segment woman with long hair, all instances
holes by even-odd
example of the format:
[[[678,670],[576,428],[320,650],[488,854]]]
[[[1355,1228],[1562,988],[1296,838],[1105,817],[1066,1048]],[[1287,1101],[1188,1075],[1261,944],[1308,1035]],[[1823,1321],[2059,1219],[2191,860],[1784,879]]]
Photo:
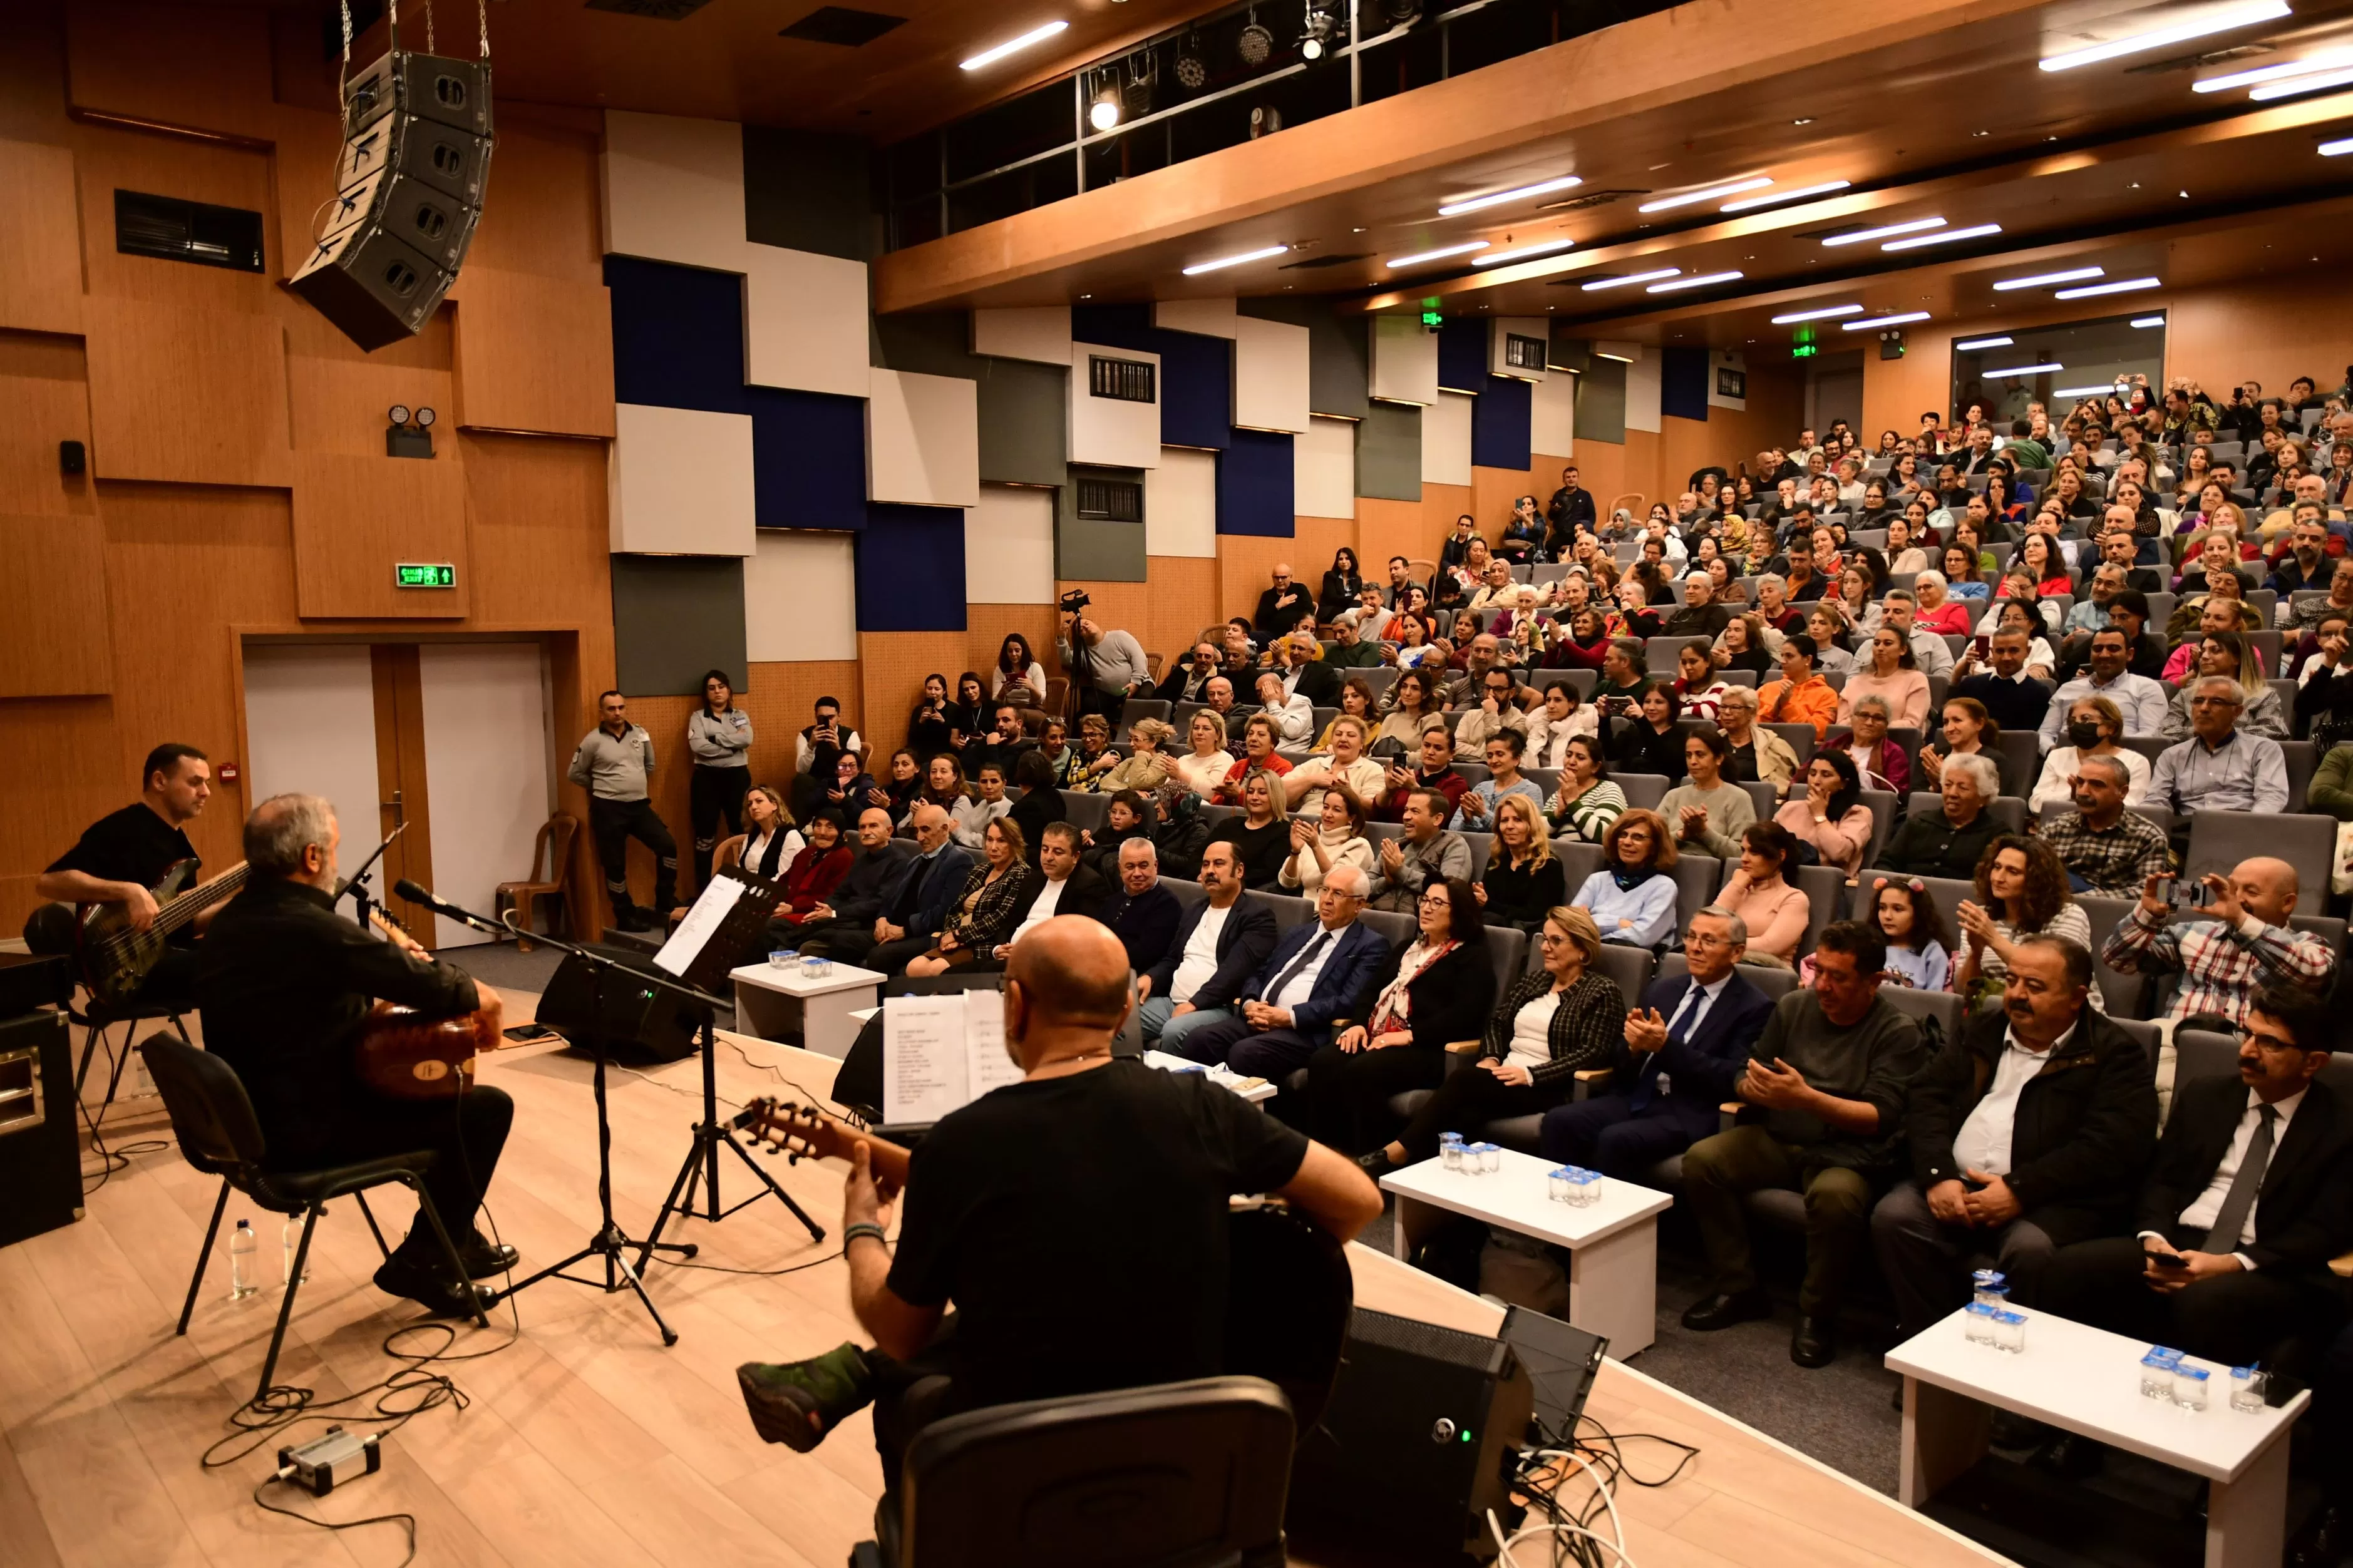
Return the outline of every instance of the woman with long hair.
[[[1393,683],[1388,697],[1389,710],[1373,736],[1375,747],[1387,741],[1397,740],[1409,755],[1419,751],[1420,733],[1431,724],[1442,722],[1440,700],[1434,695],[1434,683],[1429,675],[1418,669],[1409,669]]]
[[[1214,710],[1201,709],[1189,715],[1187,731],[1189,752],[1172,760],[1173,775],[1195,793],[1205,797],[1212,796],[1232,768],[1236,759],[1228,748],[1229,736],[1225,719]]]
[[[1635,807],[1621,814],[1604,837],[1605,868],[1588,877],[1572,899],[1572,907],[1584,910],[1592,917],[1605,942],[1657,950],[1674,934],[1680,887],[1672,872],[1678,856],[1668,826],[1655,812]]]
[[[1374,714],[1378,700],[1368,682],[1360,677],[1351,677],[1342,688],[1338,713],[1327,723],[1310,751],[1310,755],[1327,755],[1333,751],[1333,732],[1341,717],[1352,717],[1359,720],[1367,737],[1377,723]]]
[[[2038,934],[2057,937],[2093,952],[2089,917],[2071,894],[2066,866],[2044,839],[2005,834],[1991,841],[1975,870],[1976,900],[1964,900],[1957,910],[1963,938],[1952,988],[1966,999],[1985,1003],[1999,999],[2020,937]],[[2102,1006],[2096,985],[2092,994],[2094,1007]]]
[[[954,748],[960,752],[972,739],[986,733],[994,727],[981,677],[976,671],[967,670],[960,674],[956,685],[955,699],[948,705],[947,711]]]
[[[926,766],[924,786],[908,807],[910,816],[915,806],[923,804],[934,805],[952,814],[968,799],[966,783],[961,763],[955,754],[943,752],[933,757]]]
[[[1954,755],[1982,755],[1994,763],[2003,795],[2019,794],[2015,765],[1999,745],[2000,728],[1981,702],[1972,697],[1947,698],[1941,714],[1941,743],[1931,742],[1922,744],[1916,761],[1924,788],[1936,788],[1942,763]]]
[[[1691,781],[1666,791],[1659,810],[1681,844],[1721,858],[1736,858],[1739,853],[1739,837],[1756,818],[1755,804],[1746,790],[1725,777],[1732,749],[1730,742],[1714,722],[1704,722],[1692,729],[1683,738],[1684,771]]]
[[[1253,889],[1275,889],[1287,858],[1292,836],[1283,791],[1278,775],[1262,768],[1252,768],[1241,781],[1240,810],[1213,828],[1208,840],[1233,842],[1247,887]]]
[[[1355,604],[1365,584],[1357,557],[1353,548],[1343,546],[1336,550],[1330,568],[1323,574],[1317,600],[1318,620],[1329,623]]]
[[[1514,795],[1499,798],[1494,812],[1494,835],[1488,862],[1474,890],[1488,923],[1510,926],[1531,933],[1538,928],[1546,910],[1561,902],[1566,894],[1565,869],[1551,852],[1551,844],[1541,812],[1524,796]]]
[[[884,810],[895,826],[912,809],[923,787],[923,771],[913,750],[903,748],[892,752],[888,768],[890,778],[886,781],[878,781],[877,786],[857,808],[860,812],[871,806]],[[854,816],[845,816],[844,822],[855,820]]]
[[[1773,818],[1802,844],[1810,847],[1818,863],[1837,868],[1850,879],[1854,878],[1875,830],[1872,809],[1861,801],[1862,786],[1852,758],[1841,751],[1816,752],[1803,772],[1804,794],[1785,803]]]
[[[1892,626],[1882,626],[1871,636],[1869,666],[1849,676],[1839,695],[1837,716],[1839,723],[1852,725],[1855,703],[1863,697],[1876,695],[1887,702],[1891,722],[1897,727],[1922,728],[1926,722],[1929,695],[1927,677],[1919,669],[1907,638]]]
[[[1610,828],[1628,806],[1622,789],[1609,778],[1602,743],[1596,735],[1577,734],[1568,742],[1556,792],[1546,806],[1546,819],[1554,835],[1592,844],[1603,844]]]
[[[1113,794],[1123,790],[1155,791],[1172,778],[1175,760],[1166,751],[1175,735],[1174,727],[1165,721],[1145,717],[1131,727],[1129,753],[1102,776],[1098,793]]]
[[[695,884],[698,889],[710,882],[713,852],[723,818],[729,835],[741,830],[744,797],[751,784],[747,755],[754,737],[749,715],[733,704],[732,683],[724,672],[714,668],[703,677],[702,704],[687,721],[687,740],[692,761],[690,795]]]
[[[920,697],[908,720],[908,749],[914,753],[920,766],[940,752],[961,751],[962,741],[955,705],[951,701],[945,676],[936,672],[924,677]]]
[[[1664,682],[1651,681],[1644,683],[1638,700],[1638,710],[1628,727],[1617,739],[1612,761],[1620,772],[1660,775],[1672,779],[1681,776],[1683,766],[1683,749],[1677,722],[1678,708],[1675,692]]]
[[[1705,642],[1685,643],[1677,653],[1677,677],[1671,689],[1677,712],[1683,718],[1713,721],[1716,717],[1727,685],[1718,675]]]
[[[747,789],[744,803],[745,826],[742,838],[719,847],[714,869],[723,870],[737,867],[765,880],[775,881],[786,875],[807,843],[797,829],[783,792],[772,784],[757,784]]]
[[[1355,864],[1365,873],[1369,886],[1374,871],[1374,854],[1366,834],[1367,816],[1365,804],[1347,785],[1334,784],[1322,789],[1314,816],[1303,810],[1289,821],[1290,855],[1282,861],[1276,879],[1282,888],[1313,900],[1331,869],[1341,863]]]
[[[980,861],[975,865],[929,950],[908,959],[902,971],[910,979],[934,976],[992,955],[995,948],[1009,937],[1043,879],[1040,872],[1025,863],[1026,846],[1020,826],[1008,817],[991,821],[985,831]]]
[[[1770,820],[1751,823],[1737,839],[1736,866],[1710,903],[1740,918],[1748,932],[1745,961],[1776,968],[1792,966],[1811,918],[1809,897],[1788,880],[1784,871],[1796,850],[1796,841],[1786,828]]]
[[[1025,636],[1018,632],[1007,635],[1002,643],[999,657],[993,671],[989,696],[993,704],[1010,702],[1026,710],[1042,707],[1046,694],[1046,682],[1043,668],[1037,661]]]

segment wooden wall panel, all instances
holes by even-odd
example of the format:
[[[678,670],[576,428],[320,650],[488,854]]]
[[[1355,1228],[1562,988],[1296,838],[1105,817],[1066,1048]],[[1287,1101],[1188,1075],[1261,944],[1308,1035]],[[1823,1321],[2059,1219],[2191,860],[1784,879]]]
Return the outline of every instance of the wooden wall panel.
[[[476,617],[503,625],[575,625],[581,630],[583,681],[607,682],[613,663],[605,447],[599,443],[453,432],[441,438],[453,444],[465,479]]]
[[[833,697],[850,721],[863,731],[858,661],[852,659],[754,663],[750,668],[748,691],[738,694],[737,702],[753,717],[754,738],[749,759],[754,782],[788,787],[795,770],[797,732],[812,721],[815,702],[821,697]],[[870,737],[872,745],[882,746],[881,740]]]
[[[1473,511],[1473,490],[1471,485],[1424,482],[1419,508],[1420,524],[1401,552],[1413,560],[1433,562],[1443,541],[1451,535],[1454,518],[1465,511]],[[1386,574],[1385,562],[1380,570]]]
[[[940,633],[860,632],[858,693],[836,692],[847,705],[854,702],[870,721],[860,725],[872,745],[886,752],[905,743],[908,716],[912,713],[924,676],[941,668],[943,646]],[[947,671],[952,681],[956,672]]]
[[[480,223],[459,277],[455,297],[464,299],[477,269],[502,274],[525,273],[586,288],[602,284],[596,132],[582,128],[581,121],[602,118],[594,113],[503,101],[497,106],[498,138]]]
[[[1361,497],[1357,499],[1359,552],[1366,575],[1372,580],[1386,583],[1388,558],[1398,554],[1429,557],[1432,547],[1430,542],[1444,536],[1429,532],[1422,502]]]
[[[467,546],[465,474],[454,458],[420,460],[304,451],[295,458],[291,520],[299,615],[304,617],[463,619],[470,612],[473,576]],[[457,584],[451,589],[401,589],[396,583],[396,563],[451,563],[457,567]]]
[[[0,515],[0,578],[16,585],[9,614],[0,623],[0,698],[86,696],[109,692],[112,683],[112,658],[106,593],[102,529],[94,516]]]
[[[324,218],[333,193],[332,177],[343,143],[339,114],[281,103],[275,105],[273,156],[271,162],[271,205],[265,216],[271,278],[285,279],[307,263],[310,242]],[[309,306],[297,304],[297,309],[309,314]]]
[[[73,227],[56,222],[54,215],[74,211],[75,185],[72,153],[68,147],[0,139],[0,328],[76,333],[81,330],[81,261]]]
[[[209,310],[269,311],[280,298],[274,284],[280,260],[269,251],[269,214],[275,210],[271,156],[265,151],[87,122],[76,122],[71,131],[79,192],[83,268],[87,292]],[[117,188],[255,211],[264,215],[264,271],[248,272],[121,253],[115,248],[114,193]],[[308,176],[324,184],[332,173],[331,164]]]
[[[463,273],[464,295],[456,305],[456,424],[478,428],[610,438],[615,433],[610,307],[607,292],[601,283],[582,283],[528,274],[501,272],[469,265]]]
[[[132,5],[81,0],[66,10],[70,95],[74,107],[264,141],[273,133],[272,86],[267,16],[261,9],[181,5]]]
[[[303,302],[289,300],[284,314],[288,349],[286,366],[292,444],[298,451],[383,457],[387,409],[396,404],[436,410],[435,441],[442,455],[449,455],[459,438],[454,413],[454,379],[450,367],[454,336],[450,311],[438,311],[418,335],[365,354]]]
[[[947,656],[943,650],[940,669],[952,684],[964,668],[981,673],[986,682],[994,668],[1005,637],[1017,632],[1027,638],[1036,659],[1044,666],[1050,679],[1062,671],[1054,648],[1060,617],[1054,605],[992,604],[968,604],[963,661],[956,668],[943,668]],[[915,694],[911,690],[905,706],[912,708]]]
[[[275,317],[227,310],[196,310],[95,296],[88,301],[88,340],[95,471],[104,479],[241,486],[284,486],[290,482],[286,369],[282,330]]]
[[[1278,563],[1292,564],[1295,575],[1299,569],[1296,540],[1229,534],[1219,539],[1218,619],[1253,616],[1259,597],[1271,584],[1271,569]]]
[[[89,823],[135,798],[138,755],[126,758],[111,700],[101,699],[0,701],[0,744],[10,756],[37,760],[38,764],[12,769],[0,821],[0,931],[14,936],[37,902],[32,886],[40,870],[68,849]],[[190,831],[200,852],[217,866],[235,862],[235,835],[220,836],[216,825],[201,816]],[[227,861],[216,858],[225,847],[230,852]]]
[[[8,411],[5,426],[0,426],[0,510],[21,514],[89,514],[95,510],[89,466],[80,475],[66,476],[59,467],[59,442],[71,439],[90,443],[90,419],[86,358],[82,342],[70,337],[0,331],[0,408]]]
[[[1288,558],[1299,581],[1312,595],[1319,591],[1324,573],[1331,567],[1336,551],[1345,546],[1356,551],[1359,528],[1355,518],[1341,519],[1302,517],[1295,519],[1296,532],[1292,557]]]
[[[1518,496],[1530,492],[1529,471],[1479,467],[1473,468],[1472,497],[1469,510],[1472,512],[1480,533],[1492,542],[1498,538]],[[1537,493],[1540,504],[1550,494],[1549,488]]]

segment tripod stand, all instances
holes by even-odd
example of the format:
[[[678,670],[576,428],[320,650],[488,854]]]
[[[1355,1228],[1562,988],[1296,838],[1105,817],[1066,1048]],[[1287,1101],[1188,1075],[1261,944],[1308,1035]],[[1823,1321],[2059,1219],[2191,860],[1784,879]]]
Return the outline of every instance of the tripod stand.
[[[715,1084],[715,1029],[709,1011],[703,1012],[700,1027],[702,1062],[702,1121],[695,1127],[690,1149],[641,1251],[638,1266],[642,1268],[653,1249],[670,1245],[659,1240],[671,1217],[691,1218],[698,1183],[705,1188],[707,1207],[704,1218],[714,1224],[765,1196],[774,1195],[807,1230],[813,1241],[823,1241],[827,1232],[776,1181],[737,1140],[732,1126],[718,1120]],[[722,1209],[719,1182],[719,1148],[730,1148],[765,1186],[731,1207]]]

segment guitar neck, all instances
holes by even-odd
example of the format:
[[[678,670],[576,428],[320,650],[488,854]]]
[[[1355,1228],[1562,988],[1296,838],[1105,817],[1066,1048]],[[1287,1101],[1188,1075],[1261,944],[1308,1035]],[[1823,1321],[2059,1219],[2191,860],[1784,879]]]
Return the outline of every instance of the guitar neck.
[[[158,911],[153,929],[167,932],[176,929],[213,905],[237,893],[244,886],[248,868],[245,863],[240,863],[220,876],[168,901]]]

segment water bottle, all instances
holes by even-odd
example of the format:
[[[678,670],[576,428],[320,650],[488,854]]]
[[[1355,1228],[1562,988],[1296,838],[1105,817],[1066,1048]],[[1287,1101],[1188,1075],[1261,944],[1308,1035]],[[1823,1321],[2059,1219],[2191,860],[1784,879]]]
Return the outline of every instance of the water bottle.
[[[281,1229],[281,1279],[289,1287],[308,1281],[310,1271],[307,1259],[304,1260],[301,1280],[294,1279],[301,1232],[295,1216],[289,1216]]]
[[[239,1218],[228,1245],[232,1283],[230,1300],[239,1300],[254,1295],[258,1289],[257,1272],[258,1241],[247,1219]]]
[[[1994,1309],[1981,1302],[1973,1301],[1965,1310],[1965,1334],[1968,1342],[1990,1346],[1996,1342]]]
[[[1972,1275],[1973,1302],[1989,1307],[1996,1314],[2007,1310],[2009,1292],[2005,1275],[1998,1270],[1981,1269]]]
[[[1440,1152],[1441,1169],[1458,1172],[1463,1167],[1464,1142],[1460,1133],[1449,1131],[1441,1134]]]
[[[2139,1391],[2144,1397],[2159,1400],[2170,1400],[2172,1373],[2180,1353],[2162,1347],[2152,1347],[2140,1362]]]

